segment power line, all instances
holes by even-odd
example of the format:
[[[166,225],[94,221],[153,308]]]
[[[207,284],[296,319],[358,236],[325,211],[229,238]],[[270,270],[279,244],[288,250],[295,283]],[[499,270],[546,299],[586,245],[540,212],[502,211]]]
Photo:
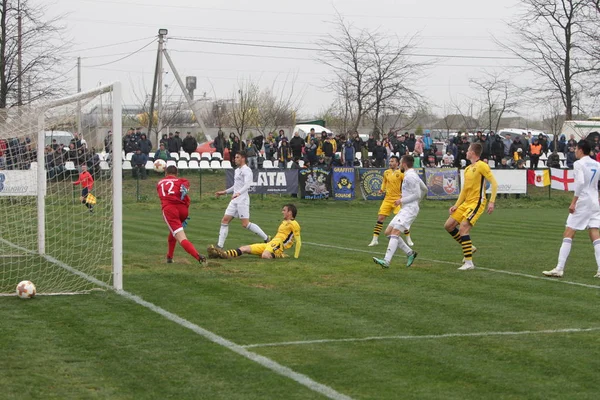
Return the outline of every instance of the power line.
[[[280,15],[294,15],[310,17],[315,17],[315,13],[268,10],[246,9],[224,8],[214,8],[195,6],[188,6],[173,4],[168,5],[164,4],[152,4],[146,2],[142,3],[127,1],[93,0],[80,0],[81,2],[98,3],[106,4],[109,3],[121,5],[133,5],[139,7],[154,7],[159,8],[190,9],[208,11],[227,12],[232,13],[232,12],[248,14],[249,13],[267,14]],[[405,15],[396,15],[392,14],[384,15],[342,14],[343,17],[378,18],[383,19],[405,19],[412,20],[416,19],[437,20],[482,21],[484,20],[502,22],[496,17],[441,17]],[[323,16],[336,17],[336,14],[319,14]]]
[[[140,52],[144,49],[157,41],[154,38],[153,40],[139,49],[123,57],[113,61],[101,64],[87,66],[88,68],[93,67],[99,67],[108,65],[121,61],[134,55]]]
[[[341,50],[317,48],[312,48],[289,46],[267,45],[251,43],[239,43],[223,41],[195,39],[188,39],[177,37],[170,37],[170,40],[174,40],[194,42],[217,44],[251,47],[292,50],[311,51],[344,52]],[[412,53],[405,53],[406,56],[425,57],[433,57],[469,59],[480,59],[503,60],[522,60],[518,57],[494,56],[459,55],[426,54]]]
[[[126,44],[137,42],[144,40],[148,40],[154,37],[143,37],[145,38],[136,39],[128,41],[125,41],[99,46],[87,48],[74,50],[66,52],[66,54],[74,53],[78,53],[86,51],[93,50],[110,47]]]

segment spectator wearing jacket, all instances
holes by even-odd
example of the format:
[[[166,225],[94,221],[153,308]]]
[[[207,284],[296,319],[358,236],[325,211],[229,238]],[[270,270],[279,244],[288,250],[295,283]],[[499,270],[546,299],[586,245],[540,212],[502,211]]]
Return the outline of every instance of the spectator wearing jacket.
[[[422,138],[418,138],[416,141],[414,148],[414,153],[416,153],[419,157],[425,153],[425,147]]]
[[[163,134],[162,137],[159,142],[159,146],[160,144],[164,144],[166,150],[167,148],[168,150],[168,136],[167,134]]]
[[[464,159],[465,166],[469,166],[470,162],[467,158],[466,154],[469,148],[470,144],[467,136],[466,134],[461,137],[459,144],[457,145],[458,151],[458,157],[455,159],[456,165],[459,169],[462,165]]]
[[[503,140],[504,146],[504,156],[507,157],[512,157],[510,150],[513,143],[513,140],[510,134],[507,134],[505,139]]]
[[[112,132],[113,131],[109,130],[105,139],[104,140],[104,149],[107,154],[111,154],[112,152],[112,145],[113,137]]]
[[[376,168],[384,168],[386,164],[386,161],[388,153],[387,152],[381,141],[377,141],[377,144],[373,153],[374,161],[373,166]]]
[[[269,132],[267,136],[264,141],[264,156],[266,160],[271,160],[272,162],[273,156],[273,155],[276,151],[276,146],[275,139],[272,132]]]
[[[139,178],[143,180],[147,178],[146,170],[145,166],[148,159],[148,155],[142,152],[143,151],[139,147],[133,155],[131,160],[132,170],[132,177],[136,179]],[[142,136],[146,136],[143,133]]]
[[[425,151],[429,151],[431,148],[433,144],[433,140],[432,140],[430,132],[425,132],[423,140],[424,150]]]
[[[246,143],[246,148],[247,164],[250,169],[257,169],[258,167],[258,152],[255,145],[251,139],[248,139]]]
[[[531,169],[538,169],[538,165],[540,157],[542,153],[542,146],[539,142],[538,138],[533,138],[533,142],[530,146],[529,152],[530,154],[530,163]]]
[[[306,146],[306,160],[309,165],[313,166],[318,164],[317,147],[318,149],[318,140],[316,137],[312,137]]]
[[[166,162],[170,157],[170,155],[166,148],[165,143],[160,143],[159,149],[155,152],[154,156],[154,160],[162,159]]]
[[[367,146],[368,152],[373,152],[376,146],[376,141],[373,134],[371,134],[370,133],[369,138],[367,141]]]
[[[138,149],[140,149],[142,154],[145,154],[147,158],[152,149],[152,145],[151,141],[147,138],[146,134],[142,133],[139,140],[138,145]]]
[[[401,157],[406,154],[407,154],[408,150],[408,148],[406,144],[406,141],[405,136],[397,136],[397,141],[393,148],[394,152],[398,153],[398,156]]]
[[[341,153],[342,157],[342,163],[344,167],[352,167],[354,166],[354,162],[356,151],[354,146],[354,142],[349,139],[348,139],[344,145]]]
[[[255,146],[257,152],[259,155],[262,149],[263,149],[264,137],[262,134],[259,134],[252,139],[252,140]]]
[[[415,148],[416,143],[416,139],[414,134],[410,134],[408,138],[405,143],[408,151],[409,153],[413,153]]]
[[[224,155],[224,149],[228,147],[228,143],[223,131],[219,130],[217,136],[214,141],[215,148],[217,152],[221,153],[221,155]],[[229,159],[233,160],[233,157]]]
[[[185,138],[183,139],[182,143],[182,147],[183,151],[189,154],[195,152],[198,146],[198,142],[197,141],[192,134],[188,131]],[[220,154],[223,155],[223,153]]]
[[[138,146],[134,136],[134,132],[132,128],[130,128],[123,139],[123,150],[127,153],[131,153],[135,152],[135,151]]]
[[[285,136],[280,139],[280,144],[277,150],[277,156],[279,164],[279,168],[283,169],[287,168],[287,164],[292,158],[292,153],[287,139]]]
[[[495,138],[491,144],[491,157],[494,161],[496,165],[500,163],[502,163],[501,162],[505,155],[504,147],[504,143],[502,137],[499,135],[495,135],[494,134]]]
[[[296,158],[300,159],[302,156],[302,152],[303,148],[305,145],[305,141],[299,136],[299,132],[297,130],[293,135],[292,139],[290,140],[289,145],[291,149],[293,158]]]
[[[334,157],[337,150],[337,144],[334,138],[332,133],[329,133],[326,140],[323,142],[322,147],[325,165],[329,167],[332,163]]]
[[[569,147],[567,152],[566,155],[566,162],[567,168],[572,169],[573,169],[574,162],[577,160],[575,153],[575,147]],[[598,159],[595,160],[598,161]]]
[[[355,155],[356,153],[360,153],[363,146],[364,148],[365,144],[361,138],[360,137],[358,133],[356,133],[355,132],[353,141],[352,143],[355,151]]]
[[[174,135],[171,133],[169,133],[168,145],[167,148],[169,152],[174,153],[172,152],[179,153],[182,147],[182,140],[179,135],[180,135],[180,131],[176,131]]]

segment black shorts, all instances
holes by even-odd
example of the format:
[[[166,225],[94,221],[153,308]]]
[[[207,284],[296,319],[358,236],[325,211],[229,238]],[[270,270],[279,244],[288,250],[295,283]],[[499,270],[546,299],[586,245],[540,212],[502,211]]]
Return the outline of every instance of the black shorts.
[[[83,188],[81,192],[81,197],[86,198],[89,192],[88,188]]]

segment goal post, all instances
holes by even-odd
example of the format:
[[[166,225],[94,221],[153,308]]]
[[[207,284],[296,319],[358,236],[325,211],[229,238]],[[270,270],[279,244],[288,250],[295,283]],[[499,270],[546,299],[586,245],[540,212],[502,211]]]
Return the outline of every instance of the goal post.
[[[41,294],[80,293],[99,288],[121,290],[123,286],[122,209],[122,114],[121,84],[117,82],[42,104],[0,110],[0,295],[13,294],[19,280],[32,280]],[[93,187],[85,191],[78,178],[84,168],[93,176]],[[108,131],[113,131],[112,139],[107,139]],[[81,124],[81,132],[77,132],[77,125]]]

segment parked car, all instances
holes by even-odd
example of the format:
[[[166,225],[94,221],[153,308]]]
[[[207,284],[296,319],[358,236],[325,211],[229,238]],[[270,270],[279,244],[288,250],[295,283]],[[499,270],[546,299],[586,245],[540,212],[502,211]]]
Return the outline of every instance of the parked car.
[[[201,144],[197,147],[196,152],[200,153],[201,154],[204,152],[212,153],[216,152],[216,149],[214,144],[214,140],[210,140],[212,141],[205,142]],[[229,149],[225,148],[224,150],[224,154],[222,154],[224,160],[230,160],[230,158]]]
[[[328,134],[333,132],[332,131],[320,125],[312,124],[302,124],[298,125],[295,125],[292,134],[297,131],[299,132],[299,136],[305,139],[309,133],[311,129],[314,129],[316,134],[319,135],[324,131],[328,133]]]

